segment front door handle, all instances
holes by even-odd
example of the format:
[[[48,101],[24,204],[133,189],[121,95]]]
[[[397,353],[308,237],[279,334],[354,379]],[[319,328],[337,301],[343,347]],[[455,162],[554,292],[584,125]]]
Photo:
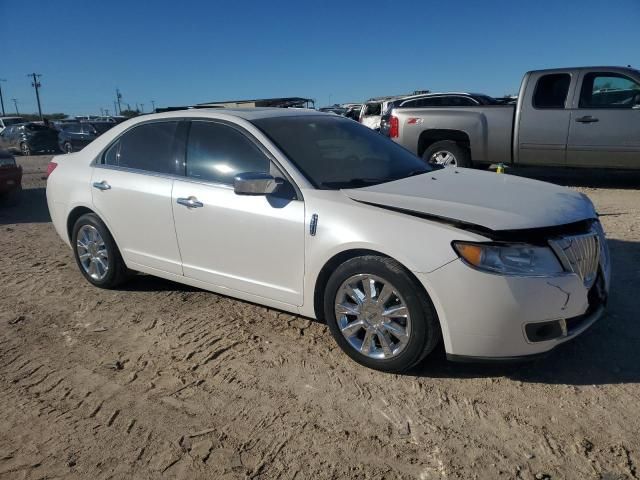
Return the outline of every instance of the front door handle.
[[[592,123],[597,122],[600,120],[597,118],[595,118],[591,116],[585,116],[577,118],[576,117],[575,121],[581,123]]]
[[[200,208],[204,206],[202,202],[198,201],[196,197],[192,196],[191,196],[187,198],[178,198],[177,201],[178,204],[185,206],[188,208]]]
[[[104,180],[100,182],[95,182],[93,183],[93,187],[99,190],[103,191],[111,189],[111,186]]]

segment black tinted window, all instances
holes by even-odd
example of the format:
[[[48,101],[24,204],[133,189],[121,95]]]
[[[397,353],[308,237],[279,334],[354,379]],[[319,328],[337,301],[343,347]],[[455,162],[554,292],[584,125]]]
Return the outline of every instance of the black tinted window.
[[[379,103],[374,103],[372,104],[367,104],[365,114],[365,116],[374,116],[381,115],[381,106],[383,106]]]
[[[80,124],[68,124],[63,127],[66,132],[73,133],[80,133],[81,129],[81,128]]]
[[[549,74],[543,76],[538,80],[534,94],[533,103],[534,107],[539,108],[564,108],[570,84],[571,78],[569,74]]]
[[[270,161],[255,144],[242,133],[234,128],[220,123],[197,121],[193,121],[190,128],[188,140],[186,161],[187,169],[187,176],[217,183],[232,184],[235,176],[240,173],[251,172],[269,172]]]
[[[105,152],[104,163],[111,165],[160,173],[179,175],[184,174],[182,162],[177,153],[175,137],[178,122],[158,122],[140,125],[125,133]]]
[[[579,108],[631,108],[640,104],[640,84],[630,79],[625,76],[613,73],[587,73],[584,78],[580,97]]]

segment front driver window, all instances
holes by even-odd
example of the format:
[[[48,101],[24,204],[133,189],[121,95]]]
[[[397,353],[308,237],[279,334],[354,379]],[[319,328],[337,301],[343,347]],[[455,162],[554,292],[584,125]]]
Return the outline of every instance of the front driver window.
[[[579,108],[631,108],[640,104],[640,84],[622,75],[614,73],[587,73],[584,78],[580,97]]]
[[[192,121],[188,139],[186,160],[187,176],[199,180],[232,185],[235,177],[238,173],[255,172],[269,173],[270,161],[256,145],[237,129],[220,123],[200,121]]]

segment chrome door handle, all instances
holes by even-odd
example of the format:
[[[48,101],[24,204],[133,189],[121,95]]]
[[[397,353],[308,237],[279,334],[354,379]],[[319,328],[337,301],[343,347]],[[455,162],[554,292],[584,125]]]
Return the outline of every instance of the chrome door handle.
[[[575,121],[581,123],[592,123],[597,122],[600,120],[597,118],[595,118],[591,116],[585,116],[577,118],[576,117]]]
[[[178,204],[185,206],[188,208],[200,208],[204,206],[202,202],[198,201],[196,197],[191,196],[187,198],[178,198],[177,201]]]
[[[95,182],[93,183],[93,187],[102,191],[108,190],[112,188],[111,187],[107,182],[103,180],[104,181],[99,182]]]

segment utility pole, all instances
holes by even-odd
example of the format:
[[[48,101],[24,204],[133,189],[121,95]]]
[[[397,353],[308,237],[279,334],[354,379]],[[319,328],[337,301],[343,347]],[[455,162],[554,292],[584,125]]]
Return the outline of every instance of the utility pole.
[[[144,105],[143,103],[139,104],[141,105],[141,112],[144,113]]]
[[[116,114],[121,114],[122,110],[121,109],[121,103],[122,95],[119,90],[120,89],[116,88],[116,99],[117,105]]]
[[[18,104],[17,99],[13,98],[12,100],[14,104],[17,116],[18,115],[19,115],[18,107],[17,102]]]
[[[109,109],[105,109],[105,116],[109,116]]]
[[[39,89],[41,85],[38,79],[43,75],[40,74],[34,73],[26,75],[33,78],[32,86],[35,88],[36,95],[39,115],[40,119],[43,120],[43,118],[40,100],[39,93]]]
[[[127,103],[127,110],[131,111],[131,108],[129,103]]]
[[[151,100],[152,108],[152,109],[154,113],[156,108],[155,105],[155,101],[153,100]]]
[[[114,115],[118,115],[117,103],[116,101],[112,102],[114,103],[114,113],[115,111]]]
[[[1,86],[2,88],[1,82],[6,82],[6,79],[0,79],[0,103],[3,117],[4,116],[6,115],[3,101],[2,90]]]

